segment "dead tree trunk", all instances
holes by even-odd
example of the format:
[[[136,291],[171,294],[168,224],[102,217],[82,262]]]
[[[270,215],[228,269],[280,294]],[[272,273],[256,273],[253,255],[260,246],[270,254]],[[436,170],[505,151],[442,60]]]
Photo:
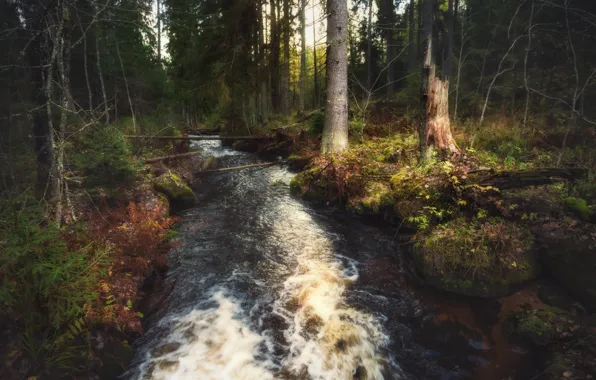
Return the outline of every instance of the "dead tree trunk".
[[[348,92],[347,53],[348,19],[347,0],[328,0],[327,35],[328,52],[327,57],[327,90],[325,110],[325,117],[321,149],[322,154],[343,152],[348,149]]]
[[[419,130],[421,160],[427,160],[432,156],[432,152],[435,148],[440,154],[453,154],[459,152],[451,133],[448,106],[448,98],[449,90],[448,81],[443,81],[436,77],[435,66],[432,60],[433,54],[433,43],[432,39],[433,19],[432,20],[435,0],[424,0],[423,32],[424,42],[424,59],[422,73],[421,101],[422,105],[421,120]]]

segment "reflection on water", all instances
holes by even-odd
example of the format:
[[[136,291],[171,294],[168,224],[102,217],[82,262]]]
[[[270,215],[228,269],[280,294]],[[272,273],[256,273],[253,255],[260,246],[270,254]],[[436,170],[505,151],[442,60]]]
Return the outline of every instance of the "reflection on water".
[[[281,167],[259,169],[234,172],[206,178],[198,190],[199,206],[186,212],[179,228],[181,245],[170,253],[171,268],[168,277],[172,289],[161,316],[138,342],[133,368],[127,373],[130,379],[347,379],[471,378],[475,368],[486,367],[491,355],[482,344],[484,338],[462,336],[465,347],[449,353],[453,339],[446,337],[445,346],[434,342],[432,336],[440,337],[447,330],[427,328],[429,323],[435,324],[432,301],[425,306],[419,301],[425,297],[406,284],[403,266],[396,254],[397,244],[379,229],[343,219],[341,214],[317,212],[289,195],[287,184],[292,175]],[[256,157],[223,149],[218,141],[201,141],[192,144],[221,158],[225,165],[231,166],[255,162]],[[464,330],[453,327],[456,335]]]

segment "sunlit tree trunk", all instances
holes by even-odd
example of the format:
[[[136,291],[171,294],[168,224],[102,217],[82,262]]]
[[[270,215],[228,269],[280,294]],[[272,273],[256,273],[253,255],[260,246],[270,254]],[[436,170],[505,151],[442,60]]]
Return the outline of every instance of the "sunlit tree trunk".
[[[290,111],[290,39],[291,30],[290,25],[290,11],[289,0],[283,0],[283,10],[284,14],[283,23],[283,34],[284,38],[283,45],[283,57],[284,61],[283,65],[281,94],[282,112],[285,115],[289,115]]]
[[[373,0],[369,0],[368,7],[367,32],[367,58],[366,56],[367,64],[367,88],[366,86],[367,91],[372,92],[372,84],[373,86],[372,79],[372,16]]]
[[[444,154],[449,153],[453,154],[459,151],[453,139],[450,126],[448,103],[448,98],[449,90],[448,81],[443,81],[436,77],[435,68],[433,61],[433,11],[436,0],[424,0],[423,30],[424,58],[422,72],[421,102],[422,106],[421,119],[419,130],[421,160],[427,160],[432,156],[431,152],[435,149]]]
[[[313,108],[319,108],[318,89],[318,74],[317,69],[318,71],[317,60],[317,48],[316,29],[315,6],[313,3],[312,9],[313,23],[312,27],[313,29],[313,64],[314,68],[313,73],[313,86],[314,84],[313,93]]]
[[[267,123],[268,119],[268,98],[267,89],[269,80],[268,79],[268,75],[269,71],[265,63],[265,40],[264,36],[266,28],[263,23],[263,1],[260,1],[258,9],[258,21],[259,25],[258,29],[259,37],[259,72],[260,84],[259,82],[260,90],[259,101],[260,123]]]
[[[156,0],[156,7],[157,31],[157,49],[158,63],[162,64],[161,63],[161,11],[161,7],[160,0]]]
[[[300,31],[301,35],[300,76],[300,94],[299,105],[301,114],[305,108],[306,84],[306,77],[307,73],[306,60],[306,31],[305,16],[306,0],[301,0],[300,13]]]
[[[280,46],[279,31],[277,19],[277,8],[275,0],[271,0],[270,7],[270,12],[271,24],[270,28],[271,32],[270,51],[270,62],[271,84],[271,100],[272,108],[274,113],[279,113],[281,108],[280,93],[279,63],[280,53]]]
[[[347,0],[328,0],[327,5],[327,44],[328,48],[327,59],[327,89],[325,109],[325,118],[321,149],[322,154],[343,152],[348,149],[348,118],[347,53],[348,19]]]

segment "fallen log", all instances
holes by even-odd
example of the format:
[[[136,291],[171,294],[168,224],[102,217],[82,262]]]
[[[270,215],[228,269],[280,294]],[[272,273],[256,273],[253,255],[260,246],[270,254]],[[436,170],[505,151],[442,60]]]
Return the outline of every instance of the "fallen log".
[[[217,128],[208,129],[187,130],[187,134],[194,135],[211,135],[220,133],[220,127],[215,127]]]
[[[503,190],[521,188],[531,186],[545,185],[563,182],[573,182],[579,180],[586,179],[588,175],[588,170],[581,168],[547,168],[541,169],[518,171],[509,171],[501,172],[470,181],[476,183],[482,186],[491,186]]]
[[[197,172],[198,175],[205,174],[219,173],[252,168],[272,166],[278,164],[285,163],[288,161],[284,160],[280,160],[282,161],[278,161],[262,163],[238,166],[225,168],[206,170]]]
[[[163,136],[147,136],[129,135],[125,135],[126,138],[140,139],[153,140],[233,140],[231,141],[240,140],[265,140],[272,139],[275,137],[265,136],[185,136],[181,137]]]
[[[191,157],[197,155],[199,155],[203,152],[199,151],[195,151],[187,153],[173,155],[157,157],[146,159],[143,161],[148,164],[166,160],[169,160],[178,159]]]

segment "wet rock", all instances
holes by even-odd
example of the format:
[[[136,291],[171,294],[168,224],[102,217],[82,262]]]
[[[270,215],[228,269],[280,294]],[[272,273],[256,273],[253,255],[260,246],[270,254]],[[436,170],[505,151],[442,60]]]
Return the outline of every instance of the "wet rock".
[[[541,256],[545,268],[553,278],[581,302],[588,312],[596,312],[596,225],[572,222],[570,223],[554,221],[543,225],[534,229],[537,239],[543,247],[543,252]]]
[[[196,196],[190,187],[181,179],[179,175],[171,171],[167,172],[153,180],[153,186],[156,191],[164,194],[170,201],[173,208],[178,209],[183,209],[191,207],[196,203]]]
[[[367,380],[368,378],[368,376],[366,368],[362,366],[359,366],[356,370],[353,377],[353,380]]]
[[[163,360],[164,361],[159,361],[158,364],[159,368],[162,370],[173,372],[177,370],[178,369],[180,365],[179,361],[175,361]]]
[[[522,284],[537,277],[541,268],[536,256],[533,237],[527,229],[501,218],[477,219],[458,218],[426,232],[419,233],[414,239],[416,243],[413,252],[416,268],[429,284],[443,290],[470,296],[485,297],[499,297],[513,293]]]
[[[180,343],[175,342],[171,342],[162,345],[151,350],[151,355],[154,357],[160,357],[172,352],[176,351],[181,345]]]
[[[541,301],[550,306],[556,307],[561,309],[570,311],[570,310],[574,309],[574,300],[567,294],[565,290],[559,287],[552,284],[541,284],[538,291],[538,295]]]

